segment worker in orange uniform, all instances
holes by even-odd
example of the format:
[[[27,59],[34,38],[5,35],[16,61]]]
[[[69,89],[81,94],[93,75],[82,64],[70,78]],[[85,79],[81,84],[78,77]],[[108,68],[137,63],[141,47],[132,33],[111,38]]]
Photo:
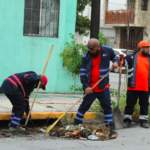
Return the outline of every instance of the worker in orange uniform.
[[[124,128],[126,128],[130,126],[132,119],[131,114],[132,116],[134,109],[134,107],[136,104],[139,97],[140,113],[139,119],[140,121],[140,126],[144,128],[149,128],[149,125],[147,124],[148,116],[148,111],[149,101],[148,103],[149,98],[150,80],[150,58],[149,51],[150,43],[149,45],[148,41],[140,41],[138,45],[138,51],[137,51],[132,54],[128,55],[124,58],[125,60],[125,62],[123,63],[127,64],[128,62],[128,78],[127,97],[126,102],[127,104],[125,108],[124,119]]]

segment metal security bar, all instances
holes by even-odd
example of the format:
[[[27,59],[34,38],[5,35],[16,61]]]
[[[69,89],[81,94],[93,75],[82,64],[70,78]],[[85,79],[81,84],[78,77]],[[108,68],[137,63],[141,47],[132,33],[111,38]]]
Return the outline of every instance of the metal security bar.
[[[54,37],[58,37],[59,18],[59,12],[60,4],[60,0],[25,0],[25,5],[24,22],[24,35],[31,36],[41,36]]]
[[[141,10],[144,11],[148,11],[148,0],[142,0]]]

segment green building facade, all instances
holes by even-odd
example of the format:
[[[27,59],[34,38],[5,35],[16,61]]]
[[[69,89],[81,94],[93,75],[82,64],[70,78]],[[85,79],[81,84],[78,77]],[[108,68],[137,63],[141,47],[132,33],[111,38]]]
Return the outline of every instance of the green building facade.
[[[52,44],[54,45],[54,47],[48,64],[46,70],[45,74],[48,78],[48,83],[46,92],[57,93],[70,93],[69,86],[79,83],[80,84],[79,78],[76,79],[63,68],[63,61],[59,54],[63,51],[64,43],[71,40],[68,34],[70,33],[74,34],[75,32],[76,10],[77,0],[1,0],[0,11],[1,16],[0,27],[0,67],[1,71],[0,78],[0,85],[4,79],[13,74],[26,71],[34,71],[40,74],[42,73],[46,60]]]

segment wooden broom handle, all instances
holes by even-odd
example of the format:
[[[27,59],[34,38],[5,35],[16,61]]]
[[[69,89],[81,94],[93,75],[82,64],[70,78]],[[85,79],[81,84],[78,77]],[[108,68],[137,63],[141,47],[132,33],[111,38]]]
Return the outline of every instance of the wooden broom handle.
[[[37,95],[41,82],[42,81],[39,81],[38,86],[36,90],[36,92],[34,96],[32,104],[28,115],[25,123],[25,127],[27,124],[31,113],[35,100],[35,99]],[[42,75],[44,75],[48,62],[53,48],[53,45],[52,45],[47,59],[45,66],[43,70]]]
[[[111,72],[111,68],[103,77],[104,78],[102,78],[91,88],[94,89],[106,76]],[[82,96],[72,107],[68,109],[69,110],[65,112],[65,114],[69,112],[78,102],[84,98],[87,94],[86,94]]]

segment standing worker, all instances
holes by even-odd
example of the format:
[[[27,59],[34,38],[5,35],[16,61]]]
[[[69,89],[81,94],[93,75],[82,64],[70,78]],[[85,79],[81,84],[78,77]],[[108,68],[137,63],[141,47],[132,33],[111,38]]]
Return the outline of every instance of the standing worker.
[[[2,85],[0,88],[0,92],[5,94],[12,104],[13,105],[11,118],[10,119],[10,124],[9,131],[14,132],[24,132],[24,131],[19,125],[22,118],[24,114],[25,111],[27,116],[28,114],[30,109],[29,105],[29,101],[30,93],[35,89],[33,88],[37,88],[39,81],[41,81],[40,88],[43,88],[41,89],[46,90],[46,85],[48,81],[47,77],[42,75],[37,75],[35,72],[31,71],[27,71],[29,72],[18,73],[10,76],[4,80]],[[31,116],[30,117],[31,119]]]
[[[109,86],[110,86],[109,81],[109,76],[106,76],[92,91],[92,87],[109,71],[109,66],[110,60],[114,62],[111,69],[113,70],[113,69],[117,68],[119,64],[119,60],[112,49],[112,48],[105,46],[101,46],[98,40],[93,38],[89,40],[87,47],[90,50],[83,56],[80,73],[81,82],[83,85],[83,89],[85,94],[89,94],[84,97],[83,101],[78,110],[77,114],[75,118],[75,125],[81,124],[85,113],[89,109],[93,102],[97,97],[99,101],[100,101],[102,109],[104,110],[104,123],[105,121],[107,127],[109,127],[112,134],[116,134],[117,133],[116,131],[112,129],[113,125],[112,112]]]
[[[149,128],[149,125],[147,124],[148,116],[148,111],[149,101],[148,103],[149,98],[150,80],[150,59],[149,50],[150,44],[147,42],[149,41],[140,41],[138,45],[138,51],[137,51],[132,54],[128,55],[124,58],[125,60],[125,66],[128,62],[128,83],[126,104],[124,116],[124,128],[126,128],[130,126],[132,119],[131,114],[132,116],[134,109],[134,107],[136,104],[139,97],[140,113],[139,119],[140,121],[140,126],[144,128]]]

